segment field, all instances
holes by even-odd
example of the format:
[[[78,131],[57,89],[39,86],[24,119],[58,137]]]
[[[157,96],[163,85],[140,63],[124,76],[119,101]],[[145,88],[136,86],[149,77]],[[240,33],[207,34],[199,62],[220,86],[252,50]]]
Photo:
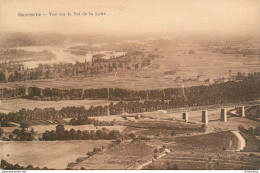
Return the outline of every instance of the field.
[[[112,141],[104,140],[99,140],[97,141],[31,141],[25,142],[27,141],[20,142],[14,141],[10,142],[6,142],[0,141],[1,148],[0,157],[6,160],[10,163],[14,164],[15,163],[26,166],[30,165],[37,166],[41,167],[41,168],[45,166],[49,168],[60,169],[65,169],[70,161],[71,162],[80,157],[84,157],[88,151],[92,151],[95,146],[99,148],[103,146],[102,145],[106,147]]]
[[[177,169],[173,167],[176,165],[178,170],[253,170],[259,170],[259,163],[260,157],[250,157],[247,155],[240,155],[236,153],[228,152],[221,152],[207,151],[199,149],[185,149],[186,151],[185,153],[182,149],[182,153],[171,152],[171,153],[161,159],[157,160],[151,164],[145,167],[145,169],[156,169],[154,170],[160,169],[164,170],[165,169],[170,169],[168,170]]]
[[[180,87],[183,85],[188,86],[210,84],[209,82],[205,83],[204,80],[209,78],[213,80],[224,77],[225,79],[229,79],[230,77],[238,72],[259,72],[259,57],[254,55],[243,56],[238,54],[229,54],[213,53],[205,50],[204,45],[180,44],[175,44],[171,43],[163,48],[160,46],[157,52],[151,51],[157,46],[151,47],[144,47],[145,51],[155,53],[163,56],[164,57],[153,60],[151,65],[142,69],[133,70],[131,71],[123,69],[124,70],[119,69],[116,76],[114,71],[113,73],[93,77],[81,78],[83,77],[66,78],[59,80],[46,80],[26,81],[10,83],[0,84],[0,87],[35,86],[43,87],[74,88],[99,88],[108,87],[115,88],[120,86],[120,88],[135,89],[139,90],[144,89],[152,89],[167,88]],[[196,52],[193,54],[189,54],[189,50],[193,49]],[[175,79],[181,77],[177,80]]]
[[[148,146],[143,143],[123,143],[123,144],[116,146],[115,147],[108,150],[103,153],[94,156],[86,160],[75,166],[75,168],[79,169],[83,167],[87,169],[97,169],[101,170],[114,169],[127,169],[127,168],[132,166],[137,162],[142,161],[140,160],[145,159],[149,160],[151,155],[153,152],[153,147]]]
[[[214,169],[226,169],[230,170],[235,169],[259,169],[260,165],[259,164],[260,156],[254,156],[252,157],[245,154],[234,152],[238,145],[238,141],[236,137],[231,132],[227,131],[226,132],[214,133],[196,136],[182,137],[177,137],[173,140],[177,143],[171,143],[167,144],[167,148],[169,148],[171,152],[164,157],[153,162],[145,167],[145,169],[176,169],[176,165],[178,169],[192,170],[207,169],[207,170]]]
[[[231,132],[227,131],[226,132],[210,133],[210,134],[194,136],[186,137],[177,137],[173,140],[177,143],[186,144],[188,144],[195,148],[207,148],[219,150],[225,149],[223,150],[236,150],[238,147],[238,141],[237,137]]]
[[[5,113],[14,112],[18,111],[23,108],[28,109],[40,108],[42,109],[51,107],[56,109],[60,109],[63,107],[71,106],[75,106],[78,107],[83,106],[88,109],[90,106],[103,105],[107,105],[111,102],[104,100],[72,100],[74,101],[68,100],[64,100],[56,102],[54,101],[42,101],[23,99],[13,99],[11,100],[1,100],[0,105],[0,112]]]
[[[186,123],[182,118],[182,113],[167,114],[164,110],[158,111],[141,113],[140,117],[134,117],[138,114],[91,117],[90,118],[102,121],[112,121],[117,125],[111,126],[105,126],[83,125],[79,126],[65,125],[66,130],[72,129],[94,131],[104,128],[111,130],[118,130],[126,136],[130,133],[135,133],[136,139],[125,138],[119,145],[107,140],[45,141],[18,142],[14,141],[0,141],[1,148],[0,157],[13,164],[17,163],[25,166],[29,165],[59,169],[66,169],[68,162],[73,162],[80,157],[86,157],[86,153],[95,147],[100,148],[105,145],[104,150],[75,165],[72,169],[79,169],[83,167],[87,169],[141,169],[143,164],[145,169],[176,169],[176,164],[178,169],[259,169],[260,157],[256,155],[250,156],[246,152],[256,152],[259,148],[259,141],[248,134],[242,134],[246,141],[245,152],[234,152],[239,148],[241,140],[230,131],[237,130],[240,124],[247,129],[251,127],[255,128],[260,123],[246,118],[228,116],[228,122],[220,122],[220,110],[208,111],[209,123],[206,127],[206,134],[201,127],[202,111],[189,112],[189,119]],[[205,46],[198,44],[176,44],[171,42],[165,46],[147,45],[139,46],[145,53],[158,54],[161,58],[151,60],[151,64],[141,69],[130,70],[118,68],[117,72],[113,72],[91,77],[76,76],[57,79],[49,79],[4,83],[0,83],[0,88],[25,86],[29,87],[34,86],[44,88],[63,88],[67,89],[76,88],[122,88],[138,90],[172,88],[184,86],[207,85],[217,82],[223,82],[230,79],[239,72],[251,73],[260,71],[259,57],[255,55],[225,54],[208,52]],[[8,113],[17,111],[21,109],[50,108],[60,109],[69,106],[83,106],[87,109],[91,106],[108,105],[111,101],[103,100],[81,100],[41,101],[22,99],[0,100],[0,112]],[[70,55],[70,62],[90,60],[93,52],[89,52],[87,56],[77,56],[63,51],[64,47],[58,50],[54,47],[45,47],[56,55],[56,59],[50,63],[68,62],[67,56]],[[48,130],[55,130],[58,124],[44,124],[44,120],[34,120],[31,127],[40,134]],[[167,147],[168,154],[156,160],[155,148]],[[4,127],[5,135],[12,132],[16,127]],[[41,61],[27,62],[28,67],[37,66]],[[114,147],[106,147],[112,143]],[[195,53],[188,53],[193,49]],[[36,126],[37,121],[42,123]],[[49,63],[45,61],[41,63]]]

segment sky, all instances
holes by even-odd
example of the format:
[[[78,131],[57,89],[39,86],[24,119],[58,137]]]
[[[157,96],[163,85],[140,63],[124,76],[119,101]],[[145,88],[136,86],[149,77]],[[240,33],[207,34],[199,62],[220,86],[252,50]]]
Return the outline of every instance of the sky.
[[[4,0],[0,0],[0,32],[52,32],[59,33],[80,34],[82,33],[89,34],[93,33],[98,34],[159,34],[200,33],[215,34],[219,33],[228,34],[253,34],[260,35],[260,0],[94,0]],[[104,16],[69,16],[59,16],[23,17],[19,17],[17,13],[37,13],[47,13],[51,12],[55,13],[80,12],[102,12],[107,14]]]

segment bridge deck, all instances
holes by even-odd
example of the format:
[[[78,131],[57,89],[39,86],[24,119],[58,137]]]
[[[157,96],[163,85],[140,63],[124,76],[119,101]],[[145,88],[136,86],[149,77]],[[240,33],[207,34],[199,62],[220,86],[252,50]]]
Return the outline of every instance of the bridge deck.
[[[209,111],[217,110],[223,108],[230,108],[234,107],[235,108],[243,106],[251,106],[260,105],[260,101],[251,101],[253,102],[236,103],[225,105],[215,105],[205,106],[189,107],[179,108],[173,109],[169,109],[168,108],[167,113],[181,113],[185,112],[200,111],[208,110]]]

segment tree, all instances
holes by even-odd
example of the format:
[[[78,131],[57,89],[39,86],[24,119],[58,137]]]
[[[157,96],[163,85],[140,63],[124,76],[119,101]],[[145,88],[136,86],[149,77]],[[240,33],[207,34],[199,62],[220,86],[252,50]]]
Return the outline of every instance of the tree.
[[[115,139],[120,137],[120,132],[117,130],[112,130],[109,134],[109,139]]]
[[[22,129],[26,129],[24,128],[28,129],[30,127],[30,123],[27,121],[25,121],[21,123],[20,126]]]
[[[35,132],[33,128],[31,130],[31,134],[35,134]]]
[[[28,165],[26,168],[26,170],[33,170],[34,168],[32,165]]]
[[[59,139],[63,139],[64,138],[64,134],[65,130],[64,125],[60,125],[60,124],[56,126],[56,132],[58,136]]]
[[[4,133],[4,131],[1,127],[0,130],[0,136],[1,138]]]
[[[129,136],[132,140],[133,139],[137,136],[133,133],[130,133]]]

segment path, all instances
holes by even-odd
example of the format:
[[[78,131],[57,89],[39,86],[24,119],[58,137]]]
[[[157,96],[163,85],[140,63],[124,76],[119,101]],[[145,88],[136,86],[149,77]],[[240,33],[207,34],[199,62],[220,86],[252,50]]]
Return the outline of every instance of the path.
[[[240,151],[244,149],[246,145],[246,143],[244,139],[239,132],[240,131],[230,131],[233,133],[237,136],[238,140],[238,147],[236,151]]]

